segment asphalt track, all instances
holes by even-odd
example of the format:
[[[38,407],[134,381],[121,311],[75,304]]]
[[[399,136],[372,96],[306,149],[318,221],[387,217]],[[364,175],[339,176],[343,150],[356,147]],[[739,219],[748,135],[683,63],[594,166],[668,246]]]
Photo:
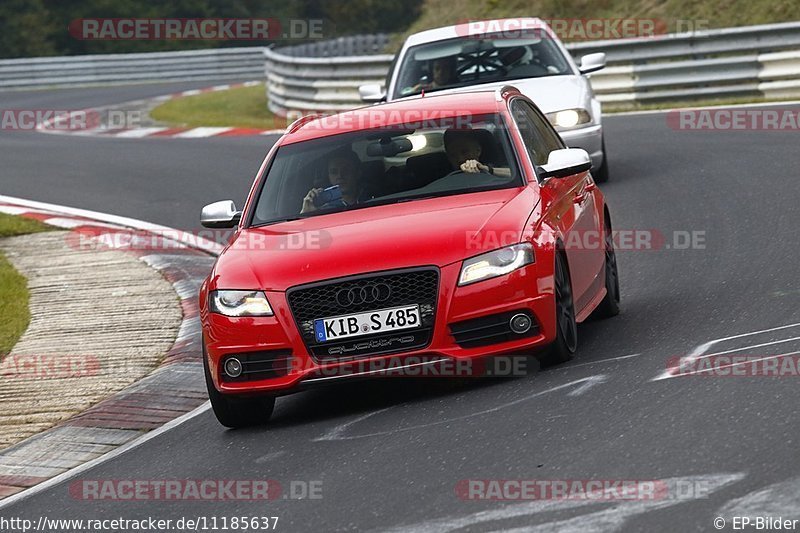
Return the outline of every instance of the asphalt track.
[[[798,262],[798,132],[691,132],[670,130],[663,113],[606,118],[612,180],[604,187],[617,229],[659,230],[671,243],[673,232],[704,231],[705,249],[619,252],[623,313],[612,320],[590,322],[579,327],[579,354],[573,362],[521,378],[466,383],[435,380],[367,382],[311,391],[279,400],[270,428],[224,431],[209,411],[123,455],[82,474],[79,479],[276,479],[286,488],[292,480],[322,481],[322,499],[279,499],[271,502],[83,501],[70,496],[66,482],[2,510],[1,516],[29,518],[147,518],[279,516],[278,531],[382,530],[425,531],[609,531],[708,531],[715,517],[740,515],[800,518],[800,426],[798,377],[681,377],[657,380],[671,357],[686,354],[711,341],[733,337],[707,347],[706,354],[730,350],[757,357],[800,350]],[[223,197],[241,201],[271,140],[266,138],[132,140],[85,138],[0,131],[0,193],[134,217],[179,228],[194,228],[201,205]],[[535,479],[679,480],[703,489],[684,499],[630,502],[465,501],[456,496],[455,485],[464,479]],[[0,108],[101,105],[192,87],[175,85],[0,94]]]

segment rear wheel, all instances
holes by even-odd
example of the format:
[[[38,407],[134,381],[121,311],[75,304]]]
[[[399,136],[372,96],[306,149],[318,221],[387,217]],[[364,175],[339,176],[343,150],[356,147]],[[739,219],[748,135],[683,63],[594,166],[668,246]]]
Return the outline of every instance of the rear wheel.
[[[204,348],[203,358],[205,377],[208,393],[214,414],[222,425],[231,428],[238,428],[266,424],[269,420],[275,407],[275,396],[266,396],[247,398],[225,395],[219,392],[214,385],[208,364]]]
[[[571,285],[567,263],[562,253],[557,253],[555,261],[555,269],[554,273],[555,281],[556,317],[557,334],[555,340],[538,359],[543,366],[549,366],[566,362],[572,359],[577,348],[577,326]]]
[[[620,300],[619,282],[617,264],[614,247],[612,228],[607,218],[605,218],[604,226],[605,238],[605,279],[606,295],[595,311],[595,315],[599,318],[608,318],[617,315],[620,310],[619,304]]]

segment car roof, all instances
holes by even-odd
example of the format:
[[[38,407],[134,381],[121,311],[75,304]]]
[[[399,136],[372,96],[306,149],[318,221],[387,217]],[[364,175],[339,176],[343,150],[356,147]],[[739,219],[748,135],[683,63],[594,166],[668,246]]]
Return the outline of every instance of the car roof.
[[[316,118],[310,117],[299,120],[296,126],[290,126],[288,131],[281,139],[280,144],[285,145],[341,133],[372,129],[387,126],[407,124],[419,124],[428,121],[466,116],[497,113],[501,106],[497,90],[480,90],[439,95],[431,94],[406,98],[382,104],[363,107],[335,114]]]
[[[468,21],[459,24],[427,30],[410,35],[405,42],[404,47],[408,47],[452,38],[474,36],[486,33],[494,33],[505,28],[509,31],[514,31],[516,23],[525,24],[525,27],[541,28],[552,35],[552,31],[546,23],[537,17],[520,17],[518,18],[492,19]]]

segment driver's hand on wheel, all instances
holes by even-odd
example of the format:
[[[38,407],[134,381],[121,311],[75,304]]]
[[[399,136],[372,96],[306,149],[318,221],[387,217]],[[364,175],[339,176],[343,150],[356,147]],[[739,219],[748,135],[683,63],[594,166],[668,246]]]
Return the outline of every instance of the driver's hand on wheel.
[[[312,188],[308,193],[303,200],[303,204],[301,209],[301,213],[305,213],[315,211],[317,208],[314,203],[314,201],[319,194],[323,191],[323,188]]]
[[[490,173],[490,169],[487,165],[483,164],[476,160],[472,159],[466,161],[460,165],[461,171],[467,173]]]

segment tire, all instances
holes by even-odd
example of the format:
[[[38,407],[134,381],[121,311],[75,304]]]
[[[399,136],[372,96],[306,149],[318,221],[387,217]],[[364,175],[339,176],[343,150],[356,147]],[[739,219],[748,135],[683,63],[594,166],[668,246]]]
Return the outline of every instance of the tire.
[[[209,397],[215,416],[222,425],[231,428],[240,428],[266,424],[271,417],[275,404],[275,397],[271,396],[250,397],[238,397],[222,394],[216,388],[211,377],[206,354],[204,348],[203,353],[204,372]]]
[[[555,279],[556,319],[557,333],[555,341],[538,357],[542,366],[550,366],[563,363],[572,359],[577,349],[577,326],[572,291],[567,262],[562,253],[556,253],[554,275]]]
[[[603,161],[596,173],[592,173],[593,178],[596,183],[604,183],[608,181],[609,177],[608,158],[604,138],[601,143],[601,147],[603,155]]]
[[[609,318],[617,315],[620,311],[620,300],[619,281],[617,264],[614,247],[612,228],[608,218],[604,216],[605,250],[605,279],[606,295],[596,309],[594,315],[598,318]]]

